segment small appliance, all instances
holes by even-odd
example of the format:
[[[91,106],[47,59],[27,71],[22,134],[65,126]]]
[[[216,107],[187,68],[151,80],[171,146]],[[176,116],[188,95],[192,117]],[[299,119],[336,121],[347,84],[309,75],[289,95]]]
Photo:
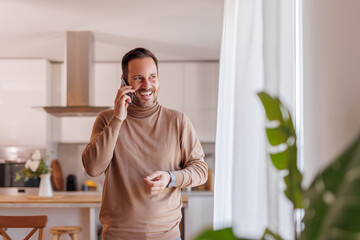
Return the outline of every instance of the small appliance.
[[[16,176],[16,173],[24,167],[27,160],[31,158],[32,154],[39,149],[43,157],[45,154],[45,149],[29,147],[0,147],[0,194],[7,195],[16,195],[37,194],[39,186],[40,179],[30,179],[26,182],[22,179],[16,182],[14,180]]]

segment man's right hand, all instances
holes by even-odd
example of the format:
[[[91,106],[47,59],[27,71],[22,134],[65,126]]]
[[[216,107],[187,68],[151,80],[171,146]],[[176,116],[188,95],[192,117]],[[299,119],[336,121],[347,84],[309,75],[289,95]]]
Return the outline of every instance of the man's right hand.
[[[122,121],[123,121],[126,119],[127,115],[127,109],[131,100],[131,98],[127,95],[125,94],[135,92],[135,90],[130,86],[123,86],[118,90],[114,103],[114,116]]]

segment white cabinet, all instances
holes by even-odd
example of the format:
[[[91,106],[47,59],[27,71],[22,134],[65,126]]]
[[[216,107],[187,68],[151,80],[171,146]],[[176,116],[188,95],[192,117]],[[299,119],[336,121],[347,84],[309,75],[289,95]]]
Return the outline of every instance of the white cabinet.
[[[200,141],[203,142],[215,142],[216,138],[216,124],[217,114],[216,110],[185,110],[185,114],[188,116],[191,121],[198,136]]]
[[[214,201],[214,197],[213,192],[191,192],[189,193],[183,193],[183,195],[189,195],[188,202],[188,208],[185,208],[184,218],[184,222],[185,226],[184,225],[185,233],[184,240],[190,240],[196,237],[205,230],[212,228],[213,224]]]
[[[184,109],[184,68],[183,64],[175,63],[159,63],[159,81],[160,87],[158,101],[160,104],[168,108],[180,111],[183,111]]]
[[[0,67],[0,145],[29,146],[46,146],[47,136],[54,142],[88,142],[95,117],[62,118],[50,117],[41,110],[31,108],[35,106],[58,105],[66,106],[66,80],[63,64],[50,64],[46,59],[36,59],[34,60],[0,60]],[[201,141],[215,141],[218,70],[218,63],[210,62],[160,62],[159,67],[159,75],[160,87],[159,102],[166,107],[185,112],[190,118]],[[114,99],[120,84],[122,70],[120,63],[95,63],[94,102],[96,106],[113,106]],[[47,134],[47,126],[50,126],[51,132]],[[47,118],[50,120],[47,125]]]
[[[113,106],[116,95],[121,83],[121,76],[122,72],[120,63],[95,63],[94,77],[95,87],[94,91],[95,93],[95,97],[94,101],[96,106]]]
[[[159,63],[159,76],[160,84],[159,103],[165,106],[185,113],[190,119],[201,141],[208,142],[214,142],[216,135],[217,101],[219,68],[219,64],[216,62],[191,62],[183,63],[176,62],[172,63]]]
[[[184,111],[190,119],[201,141],[206,142],[215,142],[216,136],[217,103],[219,70],[219,64],[214,62],[201,62],[199,63],[188,63],[184,64]]]
[[[218,67],[219,67],[218,63],[209,62],[202,62],[198,63],[184,63],[184,79],[185,97],[184,95],[185,110],[216,110],[217,103],[218,83],[219,72]]]
[[[27,146],[46,147],[46,114],[41,110],[32,108],[35,106],[45,106],[47,103],[47,82],[49,78],[50,66],[49,62],[45,59],[27,60],[0,60],[0,137],[0,145],[13,146]]]

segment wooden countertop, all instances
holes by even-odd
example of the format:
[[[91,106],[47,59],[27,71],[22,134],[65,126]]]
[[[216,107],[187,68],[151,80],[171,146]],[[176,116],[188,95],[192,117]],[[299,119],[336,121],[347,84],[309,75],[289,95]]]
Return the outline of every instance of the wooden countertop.
[[[36,196],[14,196],[0,195],[0,203],[101,203],[101,195],[54,195],[53,197],[49,198],[40,198]]]
[[[12,203],[10,204],[19,203],[76,203],[101,203],[101,196],[102,195],[99,194],[95,195],[54,195],[53,197],[49,198],[40,198],[36,196],[16,196],[0,195],[0,204],[5,204]],[[183,203],[187,203],[188,201],[188,195],[182,195],[182,199]]]

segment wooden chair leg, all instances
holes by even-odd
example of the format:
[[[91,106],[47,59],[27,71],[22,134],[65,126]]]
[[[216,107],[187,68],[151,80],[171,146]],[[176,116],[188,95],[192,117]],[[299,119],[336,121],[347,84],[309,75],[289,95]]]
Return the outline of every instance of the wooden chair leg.
[[[11,240],[11,239],[7,233],[6,233],[4,228],[0,228],[0,236],[3,236],[3,239],[6,240]]]
[[[53,240],[59,240],[60,236],[58,234],[54,234],[53,232],[52,239]]]
[[[43,228],[41,228],[40,230],[39,228],[38,235],[38,240],[43,240]]]
[[[74,234],[70,234],[71,239],[74,240],[79,240],[79,234],[77,233],[72,233]]]

